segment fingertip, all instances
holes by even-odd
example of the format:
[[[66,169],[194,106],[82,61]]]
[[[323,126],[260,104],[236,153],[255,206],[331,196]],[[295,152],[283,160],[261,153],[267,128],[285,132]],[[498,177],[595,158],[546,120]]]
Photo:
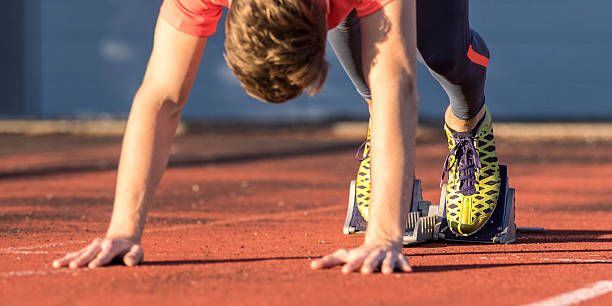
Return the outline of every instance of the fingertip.
[[[57,260],[56,260],[52,262],[52,267],[56,268],[60,268],[61,267],[61,263]]]
[[[137,265],[137,261],[131,256],[130,257],[126,257],[124,260],[125,265],[131,267],[135,266]]]
[[[413,271],[411,266],[410,265],[408,260],[403,254],[399,254],[399,259],[398,257],[400,269],[404,272],[411,272]]]
[[[124,257],[123,255],[123,261],[126,266],[132,267],[137,265],[143,261],[144,259],[144,253],[142,249],[139,245],[132,245],[132,246],[129,251]]]
[[[319,261],[317,260],[313,261],[310,264],[311,269],[315,270],[320,269],[321,265]]]
[[[78,264],[76,262],[72,262],[69,264],[69,268],[73,269],[77,269],[78,268]]]

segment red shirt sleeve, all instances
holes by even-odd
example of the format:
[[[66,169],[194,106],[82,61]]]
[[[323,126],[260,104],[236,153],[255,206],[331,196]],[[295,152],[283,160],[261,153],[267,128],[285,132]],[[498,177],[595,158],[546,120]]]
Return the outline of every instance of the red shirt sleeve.
[[[355,6],[357,13],[358,17],[364,17],[373,13],[395,0],[358,0],[356,6]]]
[[[222,13],[222,5],[215,4],[208,0],[164,0],[160,10],[160,16],[173,27],[182,32],[196,36],[212,36],[216,31],[217,25]]]

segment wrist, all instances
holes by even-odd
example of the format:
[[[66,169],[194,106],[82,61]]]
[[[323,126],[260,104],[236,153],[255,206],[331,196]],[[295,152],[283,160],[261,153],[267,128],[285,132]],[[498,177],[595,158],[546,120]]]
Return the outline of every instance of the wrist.
[[[143,227],[138,224],[135,224],[131,222],[124,222],[120,223],[111,221],[111,224],[110,224],[106,234],[106,238],[113,239],[124,239],[129,240],[137,244],[140,244],[142,235]]]
[[[374,244],[386,247],[391,247],[397,250],[401,250],[403,245],[403,237],[405,233],[405,227],[401,225],[406,223],[405,222],[404,218],[398,217],[402,215],[401,210],[399,213],[392,209],[370,209],[370,216],[365,236],[365,244]],[[372,206],[376,207],[376,202]],[[378,205],[379,208],[383,205]]]
[[[396,249],[398,252],[402,250],[403,244],[403,234],[398,231],[393,230],[389,231],[382,229],[369,226],[366,232],[364,244],[369,245],[374,245],[379,247]]]
[[[140,244],[141,242],[141,235],[136,234],[124,233],[116,232],[112,232],[108,231],[105,237],[105,238],[110,239],[121,239],[130,241],[136,244]]]

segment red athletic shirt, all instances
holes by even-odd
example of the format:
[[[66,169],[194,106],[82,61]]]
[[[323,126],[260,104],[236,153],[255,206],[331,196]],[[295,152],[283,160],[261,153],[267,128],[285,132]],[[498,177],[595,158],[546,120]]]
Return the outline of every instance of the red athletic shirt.
[[[182,32],[197,36],[212,36],[216,31],[217,25],[222,13],[222,7],[229,7],[231,0],[164,0],[160,13],[161,17],[172,26]],[[329,0],[330,6],[328,17],[328,28],[331,29],[340,24],[353,9],[356,9],[359,17],[363,17],[373,13],[394,0]]]

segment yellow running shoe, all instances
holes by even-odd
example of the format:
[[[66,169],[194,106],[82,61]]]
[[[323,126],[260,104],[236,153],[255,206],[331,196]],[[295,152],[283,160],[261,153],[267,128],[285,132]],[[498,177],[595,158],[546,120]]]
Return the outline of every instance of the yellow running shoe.
[[[442,182],[447,171],[448,177],[446,201],[446,216],[449,227],[454,234],[465,236],[473,234],[485,225],[494,211],[500,193],[500,170],[495,145],[490,113],[486,109],[486,114],[474,130],[469,132],[456,132],[452,130],[445,124],[445,131],[447,136],[450,151],[446,159],[442,176]]]
[[[355,195],[358,208],[363,218],[367,221],[369,217],[370,196],[371,192],[370,169],[370,134],[371,122],[368,127],[367,137],[361,147],[363,148],[363,154],[361,158],[358,151],[357,157],[360,161],[356,182]]]

